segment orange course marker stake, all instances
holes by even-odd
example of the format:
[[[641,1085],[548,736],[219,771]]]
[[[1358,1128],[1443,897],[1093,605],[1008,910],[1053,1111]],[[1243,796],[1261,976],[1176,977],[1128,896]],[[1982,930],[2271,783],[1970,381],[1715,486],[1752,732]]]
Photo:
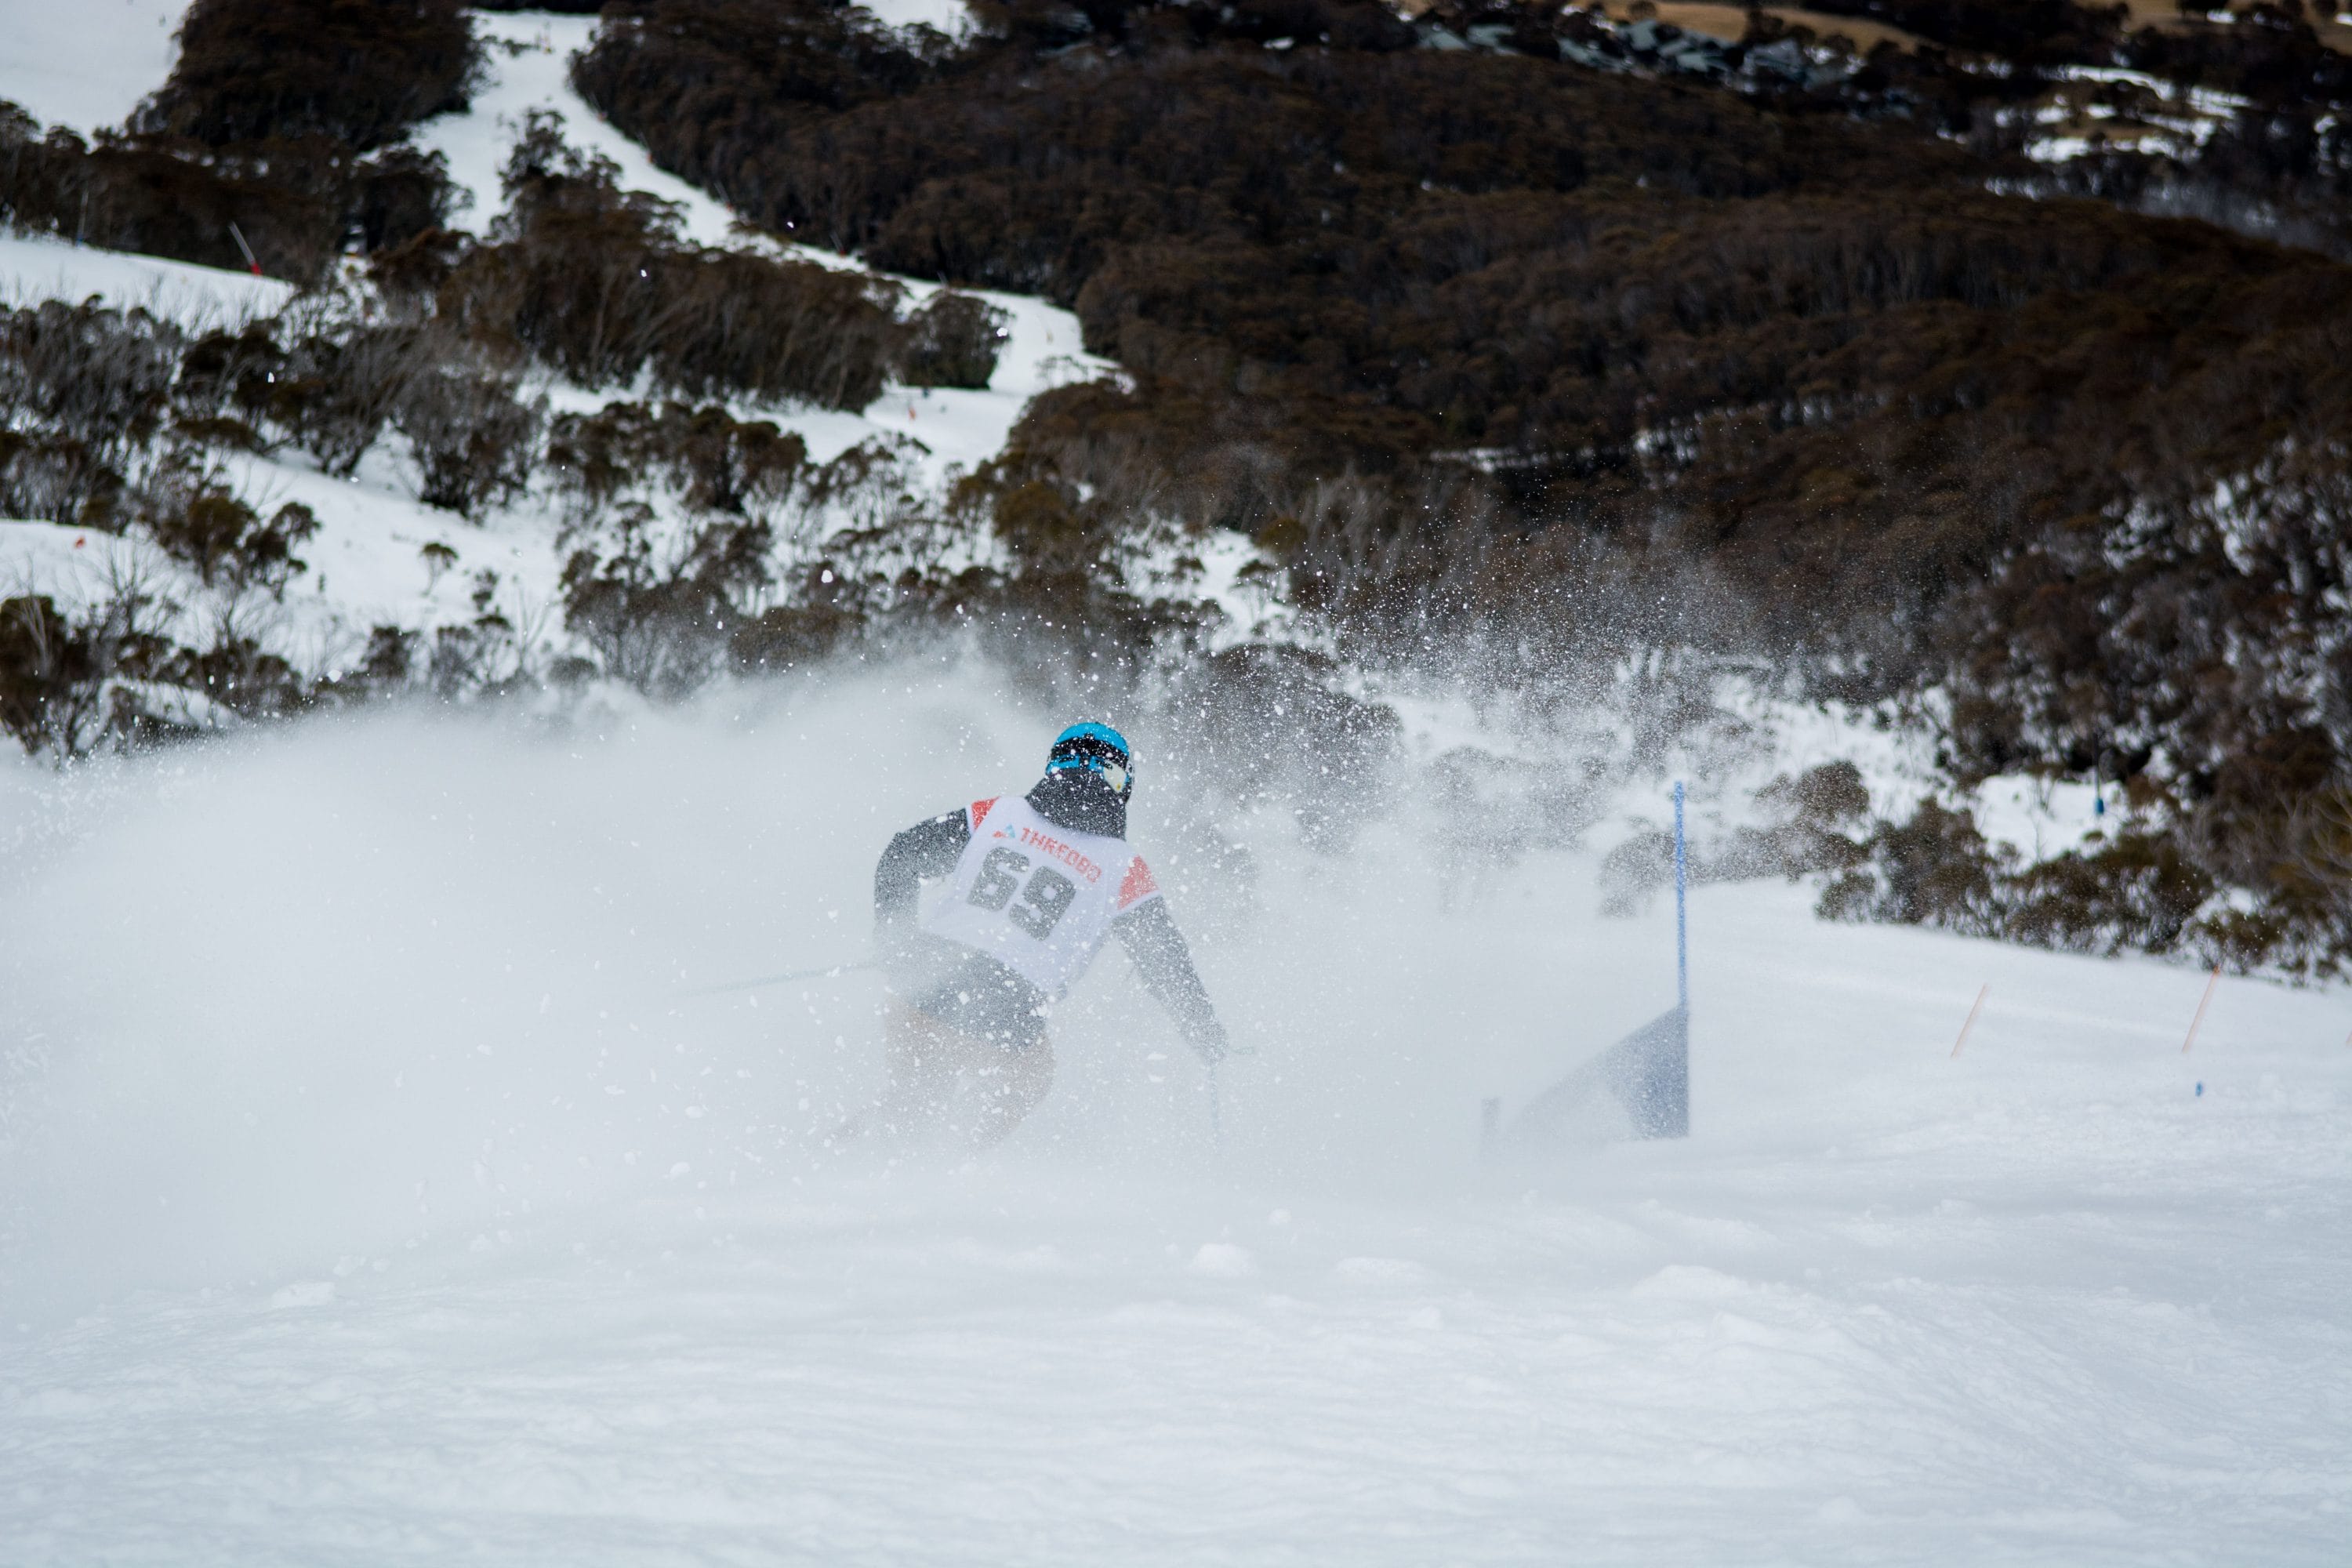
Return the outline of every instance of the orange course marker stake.
[[[2221,973],[2221,964],[2216,963],[2182,1047],[2182,1054],[2188,1054],[2209,1007]]]
[[[1984,1005],[1990,991],[1990,985],[1988,982],[1981,988],[1968,1016],[1951,1053],[1951,1058],[1957,1058]]]

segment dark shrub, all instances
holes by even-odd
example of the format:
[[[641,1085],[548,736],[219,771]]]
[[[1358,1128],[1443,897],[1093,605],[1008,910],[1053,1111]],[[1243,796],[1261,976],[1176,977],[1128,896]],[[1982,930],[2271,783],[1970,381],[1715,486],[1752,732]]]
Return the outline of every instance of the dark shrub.
[[[122,506],[129,489],[124,477],[82,442],[68,437],[0,429],[0,516],[48,521],[105,531],[119,531],[122,525]]]
[[[898,364],[898,378],[908,384],[985,389],[993,373],[1007,332],[1008,314],[973,296],[942,289],[908,319]]]
[[[2005,935],[2037,945],[2103,953],[2137,950],[2161,953],[2176,948],[2215,887],[2213,879],[2189,860],[2177,839],[2128,829],[2090,852],[2070,852],[2029,868],[2012,879],[2014,906],[2004,925]]]
[[[823,662],[835,655],[864,628],[866,620],[856,606],[820,595],[808,602],[770,606],[735,630],[728,650],[737,668],[747,673],[778,673]]]
[[[353,236],[365,249],[395,245],[446,218],[454,196],[442,158],[402,145],[362,154],[322,135],[278,138],[216,147],[186,137],[101,133],[95,147],[63,129],[40,136],[37,125],[12,106],[0,104],[0,218],[25,229],[85,239],[89,243],[241,270],[247,264],[235,235],[240,232],[268,274],[301,282],[315,281]]]
[[[1795,778],[1779,777],[1758,792],[1757,802],[1771,818],[1768,826],[1738,828],[1722,851],[1706,860],[1700,874],[1709,879],[1780,874],[1792,879],[1813,873],[1847,870],[1867,858],[1867,845],[1849,835],[1869,825],[1870,795],[1855,764],[1843,761],[1819,764]]]
[[[53,751],[61,757],[76,754],[100,707],[105,672],[89,626],[67,621],[47,596],[21,596],[0,601],[0,724],[29,752]]]
[[[677,237],[677,214],[665,203],[619,189],[613,163],[566,147],[551,115],[531,115],[503,176],[509,207],[493,229],[493,240],[459,261],[440,289],[440,313],[480,338],[521,347],[591,387],[625,384],[649,371],[656,385],[692,398],[735,394],[860,409],[877,396],[902,331],[896,316],[897,288],[867,274],[682,245]]]
[[[656,557],[649,512],[635,502],[618,508],[617,547],[605,556],[585,548],[573,552],[562,574],[562,599],[568,626],[589,645],[605,674],[655,696],[678,697],[693,690],[715,673],[739,631],[753,618],[755,598],[771,582],[767,562],[772,538],[763,523],[716,522],[694,531],[673,557]]]
[[[1670,884],[1673,877],[1675,845],[1672,832],[1650,827],[1636,833],[1612,848],[1604,857],[1597,878],[1602,893],[1601,913],[1613,918],[1628,918],[1641,911],[1658,889]]]
[[[431,374],[439,353],[447,352],[419,327],[394,324],[314,333],[300,338],[288,353],[285,367],[272,384],[268,415],[331,475],[348,476],[377,439],[415,382]]]
[[[281,718],[308,707],[311,696],[305,682],[282,656],[263,649],[254,639],[223,626],[208,648],[178,650],[164,675],[169,683],[199,694],[243,719]]]
[[[1242,798],[1268,797],[1288,804],[1307,844],[1335,852],[1346,849],[1383,785],[1403,728],[1393,710],[1360,700],[1344,690],[1337,663],[1320,653],[1277,644],[1248,643],[1211,655],[1187,687],[1182,706],[1194,716],[1223,782]]]
[[[159,547],[193,568],[206,586],[220,583],[238,591],[257,588],[278,596],[290,578],[307,568],[292,552],[317,532],[320,524],[310,508],[299,503],[285,503],[266,520],[207,472],[185,467],[169,468],[149,489],[143,527]]]
[[[522,401],[515,379],[470,366],[461,359],[409,380],[393,406],[392,422],[407,438],[419,472],[418,499],[477,521],[483,510],[523,492],[532,470],[545,418],[544,400]]]
[[[179,27],[179,58],[168,80],[141,110],[137,123],[142,131],[185,136],[214,145],[318,135],[361,152],[392,142],[420,119],[463,107],[477,56],[471,27],[457,0],[196,0]]]
[[[448,180],[446,157],[438,152],[424,153],[404,145],[378,151],[354,163],[344,196],[345,228],[355,233],[363,250],[373,253],[401,246],[438,231],[451,217],[456,192]]]
[[[547,461],[584,517],[594,514],[621,496],[652,481],[664,481],[690,510],[742,517],[770,512],[786,501],[807,469],[806,447],[801,437],[765,421],[738,422],[722,408],[667,404],[656,410],[633,403],[615,403],[592,415],[563,415],[553,421]]]
[[[1845,872],[1830,882],[1820,901],[1820,912],[1827,918],[1934,925],[1977,935],[1999,935],[2006,910],[2000,885],[2003,868],[1967,810],[1950,810],[1931,799],[1923,801],[1907,823],[1883,823],[1869,841],[1870,864]]]
[[[373,254],[369,262],[370,274],[392,307],[404,314],[413,316],[428,312],[436,295],[473,243],[466,237],[436,226],[420,232],[397,244]]]
[[[193,341],[183,353],[172,395],[185,417],[232,416],[251,425],[270,416],[278,381],[289,363],[270,323],[253,322],[237,331],[214,331]]]
[[[82,444],[101,462],[114,463],[155,436],[167,407],[182,344],[178,330],[135,309],[127,312],[91,302],[73,305],[54,300],[16,310],[0,305],[0,426],[21,423]]]

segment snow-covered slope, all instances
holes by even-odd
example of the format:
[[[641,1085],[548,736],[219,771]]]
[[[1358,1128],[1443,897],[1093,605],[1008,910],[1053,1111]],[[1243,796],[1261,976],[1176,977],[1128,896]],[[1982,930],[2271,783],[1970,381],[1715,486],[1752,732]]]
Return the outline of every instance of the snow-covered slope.
[[[0,304],[17,306],[55,299],[77,303],[92,299],[120,309],[140,308],[193,329],[235,324],[281,310],[294,290],[280,281],[152,257],[104,250],[47,237],[0,234]]]
[[[313,509],[321,531],[299,552],[310,567],[267,613],[271,643],[310,671],[341,668],[379,624],[428,630],[472,619],[474,588],[485,570],[498,574],[497,607],[516,624],[562,637],[548,615],[562,558],[556,503],[543,489],[476,525],[415,500],[415,473],[397,436],[387,436],[350,481],[327,478],[298,452],[229,461],[228,471],[247,501],[264,510],[295,500]],[[481,227],[501,205],[498,174],[524,115],[534,108],[557,113],[570,140],[616,160],[625,184],[680,203],[689,236],[705,243],[745,245],[840,268],[851,259],[733,230],[731,215],[710,198],[654,167],[643,151],[602,121],[568,86],[568,58],[593,33],[593,17],[481,13],[475,20],[487,40],[484,78],[468,112],[427,121],[419,141],[448,156],[455,178],[475,201],[466,218]],[[1082,351],[1076,318],[1035,299],[984,294],[1007,315],[1006,337],[992,385],[982,390],[891,388],[858,413],[737,403],[738,416],[768,419],[801,436],[818,462],[875,437],[905,441],[917,483],[938,486],[1000,453],[1029,398],[1049,387],[1116,369]],[[234,322],[284,307],[291,289],[275,280],[36,238],[0,237],[0,304],[95,299],[120,308],[142,307],[194,329]],[[105,594],[131,564],[181,605],[192,624],[217,611],[212,596],[155,550],[37,523],[0,522],[0,587],[48,593],[63,603],[86,604]],[[537,386],[560,411],[592,411],[621,395],[544,381]],[[455,557],[446,569],[430,569],[418,552],[428,543],[445,546]],[[919,302],[938,286],[898,279]]]
[[[457,215],[457,226],[478,233],[501,208],[499,176],[515,136],[530,112],[541,110],[556,115],[571,145],[612,159],[621,168],[620,184],[679,205],[686,237],[704,245],[727,245],[734,220],[728,209],[688,183],[656,167],[646,151],[601,119],[572,91],[568,80],[570,59],[593,37],[597,17],[528,12],[507,14],[477,12],[473,23],[484,47],[484,74],[465,113],[438,116],[421,126],[415,139],[425,151],[444,154],[454,184],[470,198],[470,206]]]
[[[1479,1098],[1520,1100],[1671,997],[1671,911],[1604,922],[1582,857],[1481,864],[1477,843],[1411,805],[1343,858],[1297,848],[1288,819],[1212,796],[1147,734],[1139,827],[1238,1037],[1263,1050],[1222,1073],[1223,1148],[1211,1145],[1202,1076],[1113,956],[1062,1011],[1056,1093],[1012,1146],[984,1161],[835,1156],[816,1135],[877,1083],[876,999],[865,977],[693,1001],[676,987],[856,955],[873,854],[903,821],[1025,780],[1058,715],[1007,706],[993,677],[908,667],[535,741],[463,722],[379,720],[75,774],[2,770],[0,1180],[13,1232],[0,1270],[0,1535],[11,1562],[1640,1563],[2334,1563],[2352,1500],[2349,994],[2226,981],[2186,1056],[2202,975],[1808,920],[1799,889],[1703,888],[1695,900],[1694,1136],[1663,1145],[1592,1141],[1497,1169],[1475,1159]],[[1213,825],[1254,852],[1255,885],[1213,871],[1200,847]],[[1990,1001],[1957,1058],[1953,1038],[1984,983]]]
[[[163,84],[177,54],[174,35],[190,0],[0,0],[0,98],[16,102],[46,124],[67,126],[86,135],[100,128],[120,125],[144,98]]]
[[[902,666],[804,688],[730,689],[684,714],[587,712],[556,727],[375,715],[58,774],[0,757],[0,1562],[15,1563],[1322,1563],[2337,1561],[2352,1501],[2347,1153],[2352,1145],[2352,994],[2225,981],[2189,1054],[2202,975],[1812,921],[1808,890],[1753,883],[1696,895],[1695,1136],[1673,1146],[1614,1142],[1605,1107],[1578,1145],[1494,1168],[1475,1159],[1480,1100],[1518,1104],[1668,1000],[1670,911],[1603,922],[1588,856],[1499,857],[1473,823],[1409,803],[1344,858],[1305,852],[1285,814],[1225,800],[1147,732],[1139,830],[1249,1058],[1209,1086],[1114,956],[1061,1013],[1057,1091],[1009,1149],[981,1162],[835,1153],[820,1134],[877,1084],[876,995],[867,978],[692,1000],[678,988],[857,954],[874,852],[905,821],[1024,781],[1059,715],[1013,706],[1013,674]],[[558,558],[545,495],[476,526],[416,503],[396,440],[340,482],[293,458],[237,462],[248,500],[310,504],[323,524],[268,636],[323,668],[382,620],[425,627],[467,618],[474,573],[496,569],[507,614],[542,624]],[[595,120],[562,79],[583,19],[485,16],[493,75],[471,112],[425,128],[489,216],[511,122],[541,104],[720,243],[730,217]],[[824,458],[882,431],[922,439],[931,478],[995,452],[1029,395],[1075,373],[1076,321],[1037,301],[1009,300],[1013,337],[990,391],[888,395],[858,415],[767,409]],[[275,308],[278,285],[44,243],[0,240],[0,296],[141,302],[194,321]],[[52,121],[115,121],[161,79],[168,57],[64,50],[92,88],[25,41],[103,10],[6,3],[0,88]],[[1918,739],[1760,708],[1696,813],[1710,827],[1770,773],[1854,754],[1875,786],[1927,786]],[[163,563],[140,545],[37,524],[0,524],[0,585],[86,598]],[[1454,744],[1520,754],[1468,696],[1402,703],[1420,763]],[[2006,782],[2001,830],[2074,842],[2086,804]],[[1958,1025],[1988,982],[1988,1006],[1957,1058]]]
[[[686,237],[707,246],[748,247],[837,268],[857,266],[853,259],[803,246],[782,244],[737,225],[736,215],[711,195],[656,166],[646,151],[602,119],[570,86],[569,60],[593,39],[598,19],[539,13],[476,14],[476,26],[486,42],[485,78],[466,113],[438,117],[421,127],[417,142],[446,157],[453,181],[470,201],[458,223],[478,231],[503,206],[499,175],[526,115],[540,110],[556,116],[570,144],[614,160],[623,185],[677,204]],[[1112,371],[1109,363],[1084,353],[1076,318],[1031,297],[983,292],[981,296],[1008,313],[1008,334],[998,372],[986,391],[893,389],[858,416],[797,413],[784,421],[809,439],[813,454],[824,458],[879,430],[917,438],[932,453],[935,477],[951,464],[968,468],[1003,450],[1006,435],[1030,397],[1048,387]],[[933,282],[893,277],[918,304],[937,289]],[[949,20],[941,16],[886,15],[893,22]]]

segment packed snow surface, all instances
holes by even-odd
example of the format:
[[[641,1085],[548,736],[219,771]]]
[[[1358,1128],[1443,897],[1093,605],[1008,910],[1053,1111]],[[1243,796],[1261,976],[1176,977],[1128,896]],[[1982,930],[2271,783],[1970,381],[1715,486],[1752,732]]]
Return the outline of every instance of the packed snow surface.
[[[121,125],[142,100],[163,83],[177,55],[175,33],[190,0],[0,0],[0,98],[20,105],[46,125],[62,125],[88,135],[98,129]]]
[[[120,310],[142,309],[194,330],[234,325],[282,310],[295,290],[282,281],[158,258],[75,245],[68,238],[0,233],[0,305],[21,307],[53,299],[76,304],[93,300]]]
[[[900,825],[1025,783],[1060,721],[975,667],[908,666],[720,696],[684,714],[593,713],[533,731],[423,715],[332,723],[68,774],[0,763],[0,1538],[9,1563],[1146,1563],[2340,1562],[2352,1517],[2350,997],[2226,978],[2185,1055],[2205,975],[2152,962],[2096,963],[1900,930],[1822,926],[1780,884],[1701,888],[1692,901],[1694,1135],[1673,1144],[1624,1142],[1605,1106],[1574,1145],[1492,1166],[1475,1154],[1481,1098],[1512,1108],[1672,999],[1672,903],[1604,921],[1585,855],[1498,856],[1412,785],[1342,853],[1305,849],[1287,811],[1237,803],[1188,754],[1141,729],[1136,842],[1155,865],[1246,1058],[1221,1069],[1217,1144],[1204,1076],[1112,953],[1059,1013],[1055,1093],[1001,1152],[829,1151],[822,1134],[878,1085],[877,992],[867,974],[695,998],[684,989],[860,954],[874,855]]]

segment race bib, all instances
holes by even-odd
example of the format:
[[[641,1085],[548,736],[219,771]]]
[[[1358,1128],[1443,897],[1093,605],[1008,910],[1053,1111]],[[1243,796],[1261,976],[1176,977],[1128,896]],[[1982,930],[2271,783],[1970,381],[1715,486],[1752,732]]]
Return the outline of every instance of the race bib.
[[[1160,895],[1146,865],[1123,839],[1072,831],[1049,822],[1020,797],[997,797],[970,806],[972,835],[952,875],[945,896],[925,919],[925,930],[990,955],[1051,995],[1059,995],[1086,971],[1118,917]]]

